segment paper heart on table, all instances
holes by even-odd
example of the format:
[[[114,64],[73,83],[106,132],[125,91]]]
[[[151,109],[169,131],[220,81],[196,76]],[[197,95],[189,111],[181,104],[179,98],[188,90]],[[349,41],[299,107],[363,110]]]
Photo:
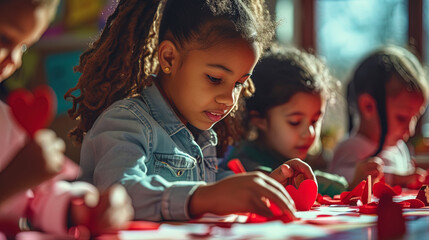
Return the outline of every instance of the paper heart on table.
[[[43,85],[38,87],[32,92],[25,89],[19,89],[11,92],[7,100],[7,102],[11,109],[13,115],[15,119],[21,127],[25,129],[30,136],[33,137],[36,131],[46,127],[49,125],[55,114],[56,108],[56,97],[54,92],[48,85]]]
[[[309,179],[305,179],[307,180],[302,181],[297,190],[293,185],[289,185],[285,187],[292,199],[294,200],[297,210],[302,211],[306,211],[310,210],[310,209],[314,203],[317,197],[318,192],[317,191],[317,185],[314,180]]]
[[[356,186],[352,191],[348,191],[341,193],[340,198],[342,203],[345,204],[350,204],[352,198],[358,197],[361,198],[363,192],[366,184],[366,180],[364,180]]]

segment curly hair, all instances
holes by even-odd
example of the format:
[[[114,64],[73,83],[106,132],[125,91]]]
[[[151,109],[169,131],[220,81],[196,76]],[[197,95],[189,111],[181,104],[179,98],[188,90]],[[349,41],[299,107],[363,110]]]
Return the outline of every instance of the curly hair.
[[[266,9],[264,0],[131,0],[121,0],[113,13],[109,18],[99,38],[81,55],[79,64],[74,70],[82,73],[76,86],[68,90],[64,97],[68,100],[72,100],[74,106],[68,111],[70,118],[79,120],[77,127],[70,132],[69,136],[81,143],[85,134],[92,126],[98,116],[109,106],[114,102],[121,99],[139,95],[144,88],[152,84],[152,79],[149,75],[156,74],[160,66],[157,57],[157,45],[163,40],[167,32],[172,34],[176,43],[180,47],[191,41],[198,43],[202,49],[226,38],[241,38],[256,44],[262,51],[268,46],[274,34],[275,25]],[[217,124],[216,130],[222,145],[227,135],[235,138],[234,121],[230,116]],[[252,84],[250,80],[241,94],[245,96],[253,93]]]

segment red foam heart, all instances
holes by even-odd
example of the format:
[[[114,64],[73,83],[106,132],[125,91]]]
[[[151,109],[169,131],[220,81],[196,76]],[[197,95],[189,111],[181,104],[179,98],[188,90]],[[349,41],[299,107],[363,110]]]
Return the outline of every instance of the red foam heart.
[[[314,203],[317,197],[317,185],[314,180],[306,179],[300,185],[298,189],[297,189],[292,185],[290,185],[286,186],[286,189],[295,203],[297,210],[302,211],[306,211],[310,210],[310,209]]]
[[[32,138],[35,132],[40,129],[47,127],[50,123],[54,116],[56,109],[56,97],[54,92],[48,85],[44,85],[37,88],[31,93],[30,91],[23,89],[19,89],[12,92],[9,96],[7,101],[9,106],[11,107],[12,112],[15,119],[27,132]]]

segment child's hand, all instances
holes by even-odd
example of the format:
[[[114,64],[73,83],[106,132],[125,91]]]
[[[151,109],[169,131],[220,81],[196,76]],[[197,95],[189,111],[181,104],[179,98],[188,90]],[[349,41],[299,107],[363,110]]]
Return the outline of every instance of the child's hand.
[[[379,181],[383,176],[383,162],[380,158],[376,157],[373,157],[366,160],[359,162],[356,164],[354,177],[352,181],[349,186],[349,189],[353,189],[362,181],[367,179],[368,175],[371,175],[373,184]]]
[[[310,179],[315,181],[317,183],[316,178],[311,168],[308,164],[297,158],[287,161],[279,167],[272,172],[272,173],[268,175],[276,180],[284,186],[293,184],[297,189],[300,183],[306,179]]]
[[[87,228],[93,236],[102,233],[111,232],[122,228],[126,226],[127,222],[133,218],[133,209],[131,205],[131,201],[125,189],[120,185],[114,185],[100,195],[98,191],[88,192],[84,196],[72,200],[70,211],[70,226],[83,226]]]
[[[47,129],[43,129],[36,132],[33,140],[31,140],[19,151],[15,157],[2,172],[2,179],[12,181],[14,182],[14,187],[16,191],[20,191],[34,187],[47,180],[53,177],[61,171],[65,158],[63,154],[65,147],[64,141],[56,136],[54,131]]]
[[[189,202],[189,213],[191,217],[195,218],[207,213],[212,213],[220,215],[250,212],[258,214],[265,217],[273,217],[273,214],[265,202],[267,198],[273,202],[279,207],[281,211],[288,215],[291,219],[295,219],[294,214],[296,210],[293,201],[283,186],[269,176],[259,172],[250,172],[252,173],[239,174],[231,176],[213,184],[200,186],[196,189]]]
[[[408,188],[413,189],[418,189],[422,186],[425,181],[427,175],[427,171],[424,171],[426,170],[420,168],[416,168],[414,174],[410,175],[410,177],[406,180],[408,180],[406,184],[404,185]]]

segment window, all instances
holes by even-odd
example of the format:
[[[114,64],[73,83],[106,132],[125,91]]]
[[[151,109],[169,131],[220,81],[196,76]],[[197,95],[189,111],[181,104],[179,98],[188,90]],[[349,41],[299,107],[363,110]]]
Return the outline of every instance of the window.
[[[294,1],[292,0],[278,0],[276,6],[276,21],[279,22],[279,25],[276,32],[277,38],[280,43],[287,45],[291,45],[293,44],[294,34]]]
[[[325,57],[329,66],[340,80],[347,78],[349,73],[365,55],[384,44],[388,43],[405,46],[407,42],[408,30],[408,6],[406,0],[379,0],[375,1],[371,0],[318,0],[315,7],[316,11],[316,16],[317,48],[320,55]]]

